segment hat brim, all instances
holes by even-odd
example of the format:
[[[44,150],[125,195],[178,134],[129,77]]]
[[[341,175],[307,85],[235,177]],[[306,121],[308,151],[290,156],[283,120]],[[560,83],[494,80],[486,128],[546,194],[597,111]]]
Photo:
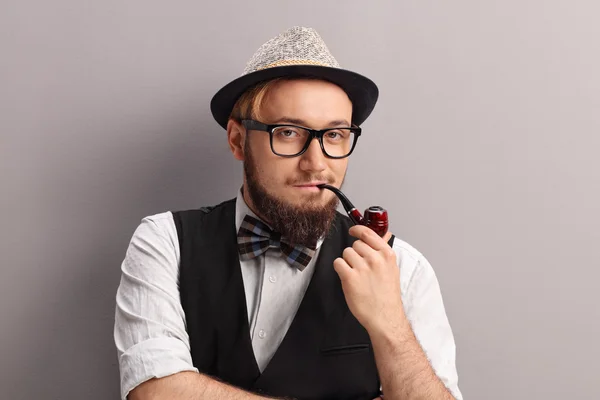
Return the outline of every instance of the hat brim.
[[[353,105],[352,123],[360,126],[368,117],[374,108],[377,101],[379,92],[375,83],[366,77],[354,72],[338,68],[308,65],[291,65],[264,69],[240,77],[227,84],[216,93],[212,99],[210,105],[213,116],[220,126],[226,129],[229,117],[235,103],[245,91],[261,82],[282,77],[298,78],[307,77],[322,79],[334,83],[343,89],[348,95]]]

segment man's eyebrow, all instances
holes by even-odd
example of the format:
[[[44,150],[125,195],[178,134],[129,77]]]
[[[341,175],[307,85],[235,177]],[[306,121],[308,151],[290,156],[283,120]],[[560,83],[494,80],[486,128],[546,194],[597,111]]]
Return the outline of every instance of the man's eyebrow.
[[[280,123],[284,123],[306,127],[309,127],[305,120],[295,118],[287,117],[281,117],[274,122],[275,124]],[[342,126],[345,127],[349,127],[350,125],[348,121],[344,119],[334,120],[329,122],[326,126],[329,127],[338,127]]]

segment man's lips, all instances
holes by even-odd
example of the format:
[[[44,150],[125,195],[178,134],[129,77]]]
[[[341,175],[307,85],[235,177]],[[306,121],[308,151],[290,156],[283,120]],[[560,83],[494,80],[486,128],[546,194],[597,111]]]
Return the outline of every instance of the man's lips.
[[[323,181],[316,181],[314,182],[298,184],[296,184],[293,186],[302,188],[305,187],[317,187],[317,185],[323,184],[327,183]]]
[[[326,182],[320,181],[316,181],[314,182],[298,184],[292,185],[296,188],[303,190],[318,191],[323,190],[316,186],[324,183]]]

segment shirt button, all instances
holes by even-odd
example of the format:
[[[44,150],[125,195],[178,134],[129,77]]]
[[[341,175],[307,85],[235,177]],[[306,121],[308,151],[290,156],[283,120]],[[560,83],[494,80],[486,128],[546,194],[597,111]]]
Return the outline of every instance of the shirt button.
[[[269,279],[269,280],[271,283],[275,283],[277,280],[278,279],[274,276],[270,276]]]
[[[265,331],[261,329],[262,330],[260,330],[258,335],[260,339],[264,339],[266,337],[266,333]]]

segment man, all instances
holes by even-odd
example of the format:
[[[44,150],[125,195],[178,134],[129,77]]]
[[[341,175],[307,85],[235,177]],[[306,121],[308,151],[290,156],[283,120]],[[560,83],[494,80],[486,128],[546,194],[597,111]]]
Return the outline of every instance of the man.
[[[143,219],[133,236],[122,266],[122,278],[117,295],[115,341],[119,353],[122,399],[248,399],[271,398],[328,399],[372,399],[384,395],[387,399],[461,399],[455,364],[455,345],[434,272],[422,253],[389,233],[382,238],[365,226],[355,225],[336,211],[338,201],[332,192],[316,187],[323,182],[341,188],[350,155],[361,133],[359,126],[372,111],[379,93],[374,83],[361,75],[341,69],[315,30],[295,27],[264,44],[249,62],[243,75],[222,88],[211,101],[213,116],[226,131],[233,156],[244,163],[244,183],[236,198],[213,207],[155,215]]]

